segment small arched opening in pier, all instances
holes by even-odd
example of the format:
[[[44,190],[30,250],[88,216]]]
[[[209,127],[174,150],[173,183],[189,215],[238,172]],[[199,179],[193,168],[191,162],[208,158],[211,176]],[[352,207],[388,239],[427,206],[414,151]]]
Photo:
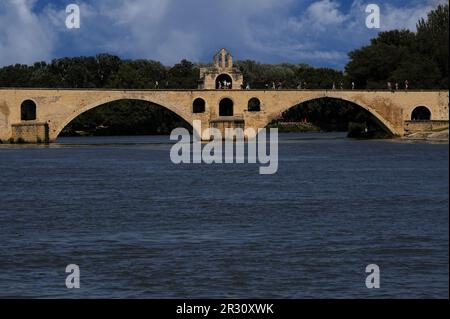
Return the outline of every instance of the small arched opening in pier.
[[[206,103],[204,99],[200,98],[196,98],[193,103],[193,113],[197,114],[200,113],[204,113],[206,108]]]
[[[423,106],[418,106],[412,111],[411,118],[412,121],[427,121],[431,120],[431,116],[432,116],[431,112],[427,107]]]
[[[35,102],[31,100],[26,100],[22,102],[21,107],[21,120],[24,121],[31,121],[36,120],[36,111],[37,107]]]
[[[251,112],[260,112],[261,110],[261,103],[259,99],[257,98],[253,98],[249,100],[248,105],[248,111]]]
[[[219,116],[233,116],[234,114],[234,105],[233,101],[229,98],[225,98],[221,100],[219,106]]]

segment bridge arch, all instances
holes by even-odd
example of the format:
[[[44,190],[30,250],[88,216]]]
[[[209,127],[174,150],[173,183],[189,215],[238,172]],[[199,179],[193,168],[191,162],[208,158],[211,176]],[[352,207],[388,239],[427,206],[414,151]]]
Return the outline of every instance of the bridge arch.
[[[82,114],[98,107],[104,106],[109,103],[121,101],[140,101],[150,103],[159,107],[163,108],[172,112],[178,116],[190,125],[192,124],[191,118],[189,114],[181,112],[179,108],[171,105],[163,105],[154,101],[150,99],[122,96],[123,97],[111,98],[107,98],[101,99],[93,103],[90,103],[79,108],[78,108],[61,122],[61,124],[56,124],[51,130],[50,135],[50,139],[55,140],[60,135],[64,128],[68,125],[75,119]],[[53,123],[49,123],[50,125]]]
[[[380,127],[384,130],[389,134],[393,136],[402,134],[402,132],[398,132],[395,128],[395,125],[377,111],[372,107],[361,101],[356,101],[350,98],[344,98],[340,96],[325,96],[316,96],[308,98],[303,99],[282,109],[281,114],[301,104],[308,102],[325,99],[329,99],[333,100],[344,101],[350,104],[366,111],[373,117]],[[267,125],[276,118],[275,117],[281,115],[279,114],[269,119]]]

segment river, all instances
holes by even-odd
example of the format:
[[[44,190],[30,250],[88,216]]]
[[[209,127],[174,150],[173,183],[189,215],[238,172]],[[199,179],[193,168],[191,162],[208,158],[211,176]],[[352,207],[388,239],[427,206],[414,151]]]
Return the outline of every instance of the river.
[[[420,143],[394,140],[351,140],[337,133],[321,134],[280,134],[278,174],[259,176],[257,164],[174,165],[169,158],[171,143],[167,136],[62,138],[50,146],[0,145],[0,297],[64,298],[359,298],[448,298],[449,182],[449,144]],[[65,268],[69,263],[80,266],[81,289],[67,289]],[[381,289],[367,289],[365,267],[374,263],[380,267]]]

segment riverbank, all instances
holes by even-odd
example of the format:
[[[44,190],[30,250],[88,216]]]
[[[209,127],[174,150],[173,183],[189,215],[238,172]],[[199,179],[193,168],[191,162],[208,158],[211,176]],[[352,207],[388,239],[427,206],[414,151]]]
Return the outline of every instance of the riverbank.
[[[320,128],[316,126],[311,123],[301,122],[279,122],[271,124],[267,127],[270,128],[277,128],[280,134],[281,133],[299,133],[316,132],[320,132],[321,130]]]
[[[438,132],[419,132],[411,134],[407,136],[406,136],[402,138],[406,140],[410,140],[415,141],[413,140],[422,141],[443,142],[449,142],[449,129],[448,129]]]

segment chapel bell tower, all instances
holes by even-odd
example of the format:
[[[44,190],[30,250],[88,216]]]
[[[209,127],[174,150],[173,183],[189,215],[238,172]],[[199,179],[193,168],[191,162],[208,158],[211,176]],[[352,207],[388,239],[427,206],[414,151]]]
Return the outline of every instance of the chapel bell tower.
[[[243,84],[243,76],[241,71],[237,68],[233,67],[233,59],[232,54],[227,51],[227,50],[223,48],[215,54],[213,59],[214,63],[212,67],[201,68],[200,72],[199,89],[215,90],[216,89],[241,89]]]

